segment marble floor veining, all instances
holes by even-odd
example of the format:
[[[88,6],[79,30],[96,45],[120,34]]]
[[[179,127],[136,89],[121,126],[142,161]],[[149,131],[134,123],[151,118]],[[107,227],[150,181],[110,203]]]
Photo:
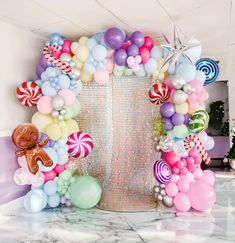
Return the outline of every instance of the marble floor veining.
[[[214,208],[209,212],[197,213],[199,212],[178,213],[162,208],[146,212],[132,213],[119,213],[104,211],[98,209],[94,209],[85,211],[74,208],[60,208],[53,210],[49,210],[36,214],[28,214],[23,209],[10,212],[0,215],[0,243],[44,243],[51,242],[55,243],[60,242],[68,243],[87,242],[105,242],[109,243],[114,242],[148,242],[171,243],[180,243],[209,242],[214,243],[231,242],[235,242],[235,177],[227,177],[219,173],[216,186],[217,192],[217,202]]]

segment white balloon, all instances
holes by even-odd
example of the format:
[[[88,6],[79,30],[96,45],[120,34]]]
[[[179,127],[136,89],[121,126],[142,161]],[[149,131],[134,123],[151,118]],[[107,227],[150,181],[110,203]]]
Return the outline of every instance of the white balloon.
[[[179,90],[177,89],[181,89],[186,82],[182,77],[178,76],[177,76],[173,78],[172,81],[172,85],[175,89]]]
[[[178,90],[174,93],[173,98],[173,102],[178,105],[184,104],[186,101],[188,97],[188,95],[184,92],[182,90]]]

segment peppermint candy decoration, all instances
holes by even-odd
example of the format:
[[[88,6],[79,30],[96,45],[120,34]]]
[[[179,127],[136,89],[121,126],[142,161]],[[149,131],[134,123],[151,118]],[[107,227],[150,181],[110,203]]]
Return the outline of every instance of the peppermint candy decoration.
[[[26,81],[17,87],[16,92],[17,97],[20,103],[26,106],[36,106],[39,99],[42,95],[42,91],[40,87],[36,82]]]
[[[167,184],[171,179],[172,175],[171,169],[168,163],[163,160],[157,160],[154,165],[153,170],[154,175],[156,179],[157,180],[161,183],[163,184]]]
[[[198,134],[200,133],[208,127],[209,117],[208,113],[207,112],[203,110],[199,110],[194,113],[190,119],[188,129],[193,133]]]
[[[206,81],[205,79],[204,85],[207,85],[213,83],[217,78],[219,74],[219,68],[218,64],[219,62],[209,58],[200,58],[196,63],[196,69],[202,71],[206,76]]]
[[[91,152],[94,146],[92,138],[88,134],[81,132],[75,132],[68,137],[68,140],[66,144],[68,145],[68,151],[69,155],[75,158],[84,158],[88,156]]]
[[[163,83],[157,83],[159,84],[154,84],[149,90],[148,95],[149,93],[150,102],[155,104],[159,104],[163,103],[169,98],[170,94],[169,89],[167,85]]]

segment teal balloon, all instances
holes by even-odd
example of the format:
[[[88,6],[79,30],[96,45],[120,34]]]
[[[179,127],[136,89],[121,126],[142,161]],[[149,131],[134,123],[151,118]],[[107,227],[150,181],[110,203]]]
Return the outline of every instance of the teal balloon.
[[[147,74],[152,75],[156,72],[157,66],[157,62],[154,58],[150,58],[144,65],[145,70]]]
[[[150,55],[151,53],[151,57],[157,60],[158,60],[163,56],[163,52],[161,47],[157,46],[154,46],[151,50]]]
[[[187,137],[189,133],[188,130],[187,126],[183,124],[184,125],[174,126],[173,131],[174,136],[178,138],[183,138]]]
[[[100,45],[98,45],[94,47],[91,52],[92,52],[92,54],[93,58],[97,61],[101,61],[105,60],[105,59],[107,55],[107,50],[104,46]]]
[[[33,189],[26,194],[24,198],[24,207],[28,213],[29,212],[32,213],[36,213],[41,211],[46,207],[47,203],[47,196],[45,192],[43,190],[39,189]]]
[[[60,195],[57,193],[54,194],[48,197],[48,201],[47,203],[49,207],[54,208],[59,206],[60,202]]]
[[[69,189],[70,201],[71,199],[72,204],[79,208],[83,209],[87,209],[92,208],[97,205],[97,204],[100,200],[101,196],[101,187],[97,179],[93,177],[89,176],[83,176],[79,177],[76,177],[74,181],[72,183]]]
[[[47,182],[44,184],[44,192],[49,196],[50,196],[56,193],[57,191],[57,185],[56,181],[51,180]]]
[[[176,75],[180,76],[187,82],[188,82],[194,79],[196,74],[196,67],[193,65],[189,63],[183,63],[179,64],[179,65],[176,70]]]

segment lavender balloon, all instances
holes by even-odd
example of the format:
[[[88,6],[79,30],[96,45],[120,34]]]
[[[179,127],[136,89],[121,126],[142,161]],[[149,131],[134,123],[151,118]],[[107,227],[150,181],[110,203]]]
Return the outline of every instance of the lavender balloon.
[[[140,31],[136,31],[132,33],[131,38],[132,44],[133,42],[136,46],[137,44],[137,47],[141,47],[144,43],[144,36]]]
[[[172,123],[170,118],[163,118],[162,120],[165,130],[168,131],[172,130],[174,126],[173,123]]]
[[[189,124],[189,123],[191,115],[187,113],[187,114],[184,115],[184,123],[187,127]]]
[[[40,78],[42,73],[44,72],[46,68],[45,68],[38,64],[36,68],[36,73],[39,78]]]
[[[127,53],[126,53],[125,49],[120,49],[116,51],[115,50],[114,56],[114,60],[116,64],[122,66],[126,64],[127,57]]]
[[[127,50],[128,57],[129,56],[134,56],[134,57],[138,55],[139,51],[139,49],[137,45],[133,44],[134,45],[129,46]]]
[[[114,27],[107,30],[104,35],[104,39],[105,43],[109,48],[116,49],[122,48],[121,47],[125,39],[125,37],[123,31],[121,29]]]
[[[167,102],[163,104],[160,108],[160,112],[162,116],[166,118],[170,118],[175,112],[175,109],[174,104],[170,103],[171,102]]]
[[[179,113],[175,113],[172,117],[171,119],[173,124],[176,125],[180,125],[184,124],[185,119],[184,115]]]

